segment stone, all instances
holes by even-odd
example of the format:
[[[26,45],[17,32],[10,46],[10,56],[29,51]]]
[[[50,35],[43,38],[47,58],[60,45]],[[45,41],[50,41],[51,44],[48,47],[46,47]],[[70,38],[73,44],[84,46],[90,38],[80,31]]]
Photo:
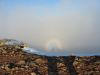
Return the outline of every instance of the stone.
[[[100,56],[85,56],[79,57],[81,56],[76,57],[74,61],[72,58],[68,59],[70,56],[64,56],[64,59],[68,61],[63,61],[62,57],[58,56],[57,57],[55,56],[56,57],[50,56],[50,57],[48,56],[32,54],[25,52],[23,52],[20,48],[19,50],[14,46],[2,45],[4,46],[0,46],[0,52],[1,50],[0,57],[0,75],[99,75],[100,73]],[[3,54],[2,51],[7,51],[3,53],[5,54]],[[70,62],[73,61],[72,63]]]
[[[66,66],[62,63],[57,63],[58,67],[64,67]]]
[[[37,63],[42,63],[44,61],[40,58],[39,58],[34,61]]]
[[[6,65],[5,68],[5,70],[8,71],[10,71],[10,67],[9,69]]]
[[[25,61],[24,60],[21,60],[16,64],[23,65],[25,64]]]
[[[36,73],[34,72],[32,72],[31,75],[36,75]]]
[[[1,52],[4,54],[8,53],[4,50]]]

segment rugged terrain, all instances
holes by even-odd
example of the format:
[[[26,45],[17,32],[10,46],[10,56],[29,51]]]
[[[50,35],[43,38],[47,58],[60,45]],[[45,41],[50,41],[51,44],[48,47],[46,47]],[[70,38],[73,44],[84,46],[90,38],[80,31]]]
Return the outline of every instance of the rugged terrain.
[[[3,45],[1,46],[0,47],[0,75],[100,75],[100,56],[58,56],[60,57],[52,56],[46,56],[34,54],[30,54],[25,52],[21,49],[21,45],[20,47],[18,47],[11,45]]]

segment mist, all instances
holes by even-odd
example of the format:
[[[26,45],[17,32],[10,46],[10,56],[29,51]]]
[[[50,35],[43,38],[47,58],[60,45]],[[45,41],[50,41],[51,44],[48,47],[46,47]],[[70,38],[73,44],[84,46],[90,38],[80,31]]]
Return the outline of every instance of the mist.
[[[66,51],[70,53],[100,53],[100,7],[98,4],[97,0],[91,0],[83,1],[85,0],[80,1],[79,0],[77,4],[75,1],[60,0],[60,3],[56,4],[56,5],[51,7],[45,4],[46,5],[42,5],[38,6],[38,5],[29,6],[22,4],[17,4],[11,9],[7,8],[6,9],[7,5],[5,5],[3,1],[1,1],[0,6],[0,38],[7,38],[16,39],[27,43],[31,45],[32,47],[46,51],[55,52],[64,52]],[[61,48],[60,50],[58,45],[57,45],[55,50],[52,49],[48,50],[48,47],[46,50],[47,44],[48,42],[53,39],[55,39],[60,42]],[[49,47],[51,47],[50,45]]]

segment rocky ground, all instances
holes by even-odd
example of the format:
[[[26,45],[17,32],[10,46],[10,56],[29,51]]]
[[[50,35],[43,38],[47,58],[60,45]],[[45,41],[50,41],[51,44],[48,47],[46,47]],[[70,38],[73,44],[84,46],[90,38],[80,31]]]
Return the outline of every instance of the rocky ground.
[[[100,75],[100,56],[84,56],[80,57],[76,56],[61,56],[57,57],[55,56],[49,57],[51,56],[45,56],[34,54],[30,54],[23,51],[21,50],[23,49],[14,46],[8,45],[2,45],[4,46],[0,46],[0,75]]]

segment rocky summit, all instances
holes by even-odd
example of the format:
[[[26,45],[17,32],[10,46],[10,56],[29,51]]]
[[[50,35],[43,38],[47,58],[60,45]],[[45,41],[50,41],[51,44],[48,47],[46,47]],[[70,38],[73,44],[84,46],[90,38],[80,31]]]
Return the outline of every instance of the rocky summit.
[[[22,46],[17,47],[14,45],[1,45],[0,48],[0,75],[100,75],[100,56],[48,56],[35,54],[31,54],[23,51],[22,48]]]

